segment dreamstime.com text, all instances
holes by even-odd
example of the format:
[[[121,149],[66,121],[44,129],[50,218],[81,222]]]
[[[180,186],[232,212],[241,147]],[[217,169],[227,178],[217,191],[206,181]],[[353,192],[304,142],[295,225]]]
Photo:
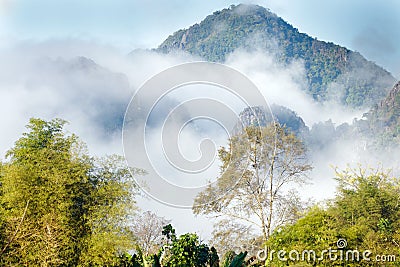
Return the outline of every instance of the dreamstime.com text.
[[[396,255],[390,254],[385,255],[381,254],[377,255],[373,255],[373,252],[370,250],[365,250],[361,251],[356,249],[352,250],[350,249],[346,249],[347,243],[345,239],[339,239],[337,242],[337,248],[330,248],[317,252],[314,250],[304,250],[300,251],[296,250],[292,250],[288,251],[283,249],[281,250],[272,250],[268,251],[262,250],[258,251],[257,258],[262,261],[269,260],[267,261],[272,261],[276,259],[280,261],[289,261],[298,262],[303,261],[310,262],[333,261],[361,262],[359,261],[376,262],[385,263],[396,262]]]

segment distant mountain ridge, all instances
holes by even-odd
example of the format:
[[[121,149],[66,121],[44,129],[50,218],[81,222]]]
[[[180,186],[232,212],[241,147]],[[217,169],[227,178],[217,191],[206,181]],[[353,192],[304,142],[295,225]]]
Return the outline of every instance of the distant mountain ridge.
[[[250,49],[257,47],[275,55],[280,63],[287,64],[294,60],[300,60],[304,62],[308,84],[307,93],[318,101],[325,101],[333,97],[349,107],[371,107],[384,98],[395,82],[394,77],[387,71],[366,59],[358,53],[330,42],[320,41],[300,32],[275,14],[261,6],[240,4],[215,12],[207,17],[201,22],[186,29],[180,30],[169,36],[156,50],[164,53],[168,53],[178,50],[182,50],[201,57],[207,60],[217,62],[223,62],[230,53],[239,48]]]
[[[364,152],[368,151],[376,154],[389,153],[400,147],[400,80],[390,91],[386,98],[372,108],[369,112],[365,113],[363,119],[354,119],[352,124],[345,123],[337,125],[330,120],[323,122],[319,122],[309,127],[306,126],[302,118],[293,111],[285,107],[273,104],[269,109],[262,107],[245,108],[240,114],[240,122],[243,126],[236,129],[239,131],[246,126],[265,126],[275,121],[291,131],[304,141],[307,147],[312,151],[317,151],[336,144],[335,142],[350,140],[357,142],[361,145]]]

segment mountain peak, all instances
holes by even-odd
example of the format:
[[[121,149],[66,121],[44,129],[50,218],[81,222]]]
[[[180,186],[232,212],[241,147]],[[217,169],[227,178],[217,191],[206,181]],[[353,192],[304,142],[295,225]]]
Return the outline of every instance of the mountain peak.
[[[270,10],[264,7],[258,5],[252,4],[246,4],[240,3],[242,4],[235,5],[231,5],[229,9],[227,9],[237,13],[239,15],[246,15],[253,14],[259,12],[269,12],[267,13],[273,14]]]
[[[387,71],[367,60],[358,53],[330,42],[323,42],[302,33],[278,16],[262,6],[239,4],[213,13],[199,23],[193,25],[187,29],[180,30],[171,35],[156,49],[160,52],[167,53],[177,50],[182,50],[194,55],[199,56],[206,60],[216,62],[224,62],[227,56],[240,48],[248,50],[256,49],[275,55],[279,64],[289,64],[294,60],[298,60],[304,63],[308,84],[307,93],[319,102],[328,101],[332,95],[338,95],[340,103],[353,107],[364,107],[376,104],[385,97],[394,82],[394,78]]]

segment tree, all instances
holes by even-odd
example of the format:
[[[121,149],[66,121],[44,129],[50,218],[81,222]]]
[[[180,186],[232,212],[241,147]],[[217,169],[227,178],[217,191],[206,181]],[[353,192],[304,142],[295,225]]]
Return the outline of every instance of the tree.
[[[1,202],[0,203],[0,256],[3,254],[2,251],[6,244],[5,243],[6,238],[5,233],[5,216],[4,218],[5,211],[3,206]],[[0,199],[2,198],[3,192],[2,194],[3,189],[2,185],[3,173],[3,165],[1,161],[0,163]],[[1,265],[1,260],[0,263]]]
[[[264,241],[267,241],[273,228],[290,221],[299,209],[297,204],[302,202],[292,200],[295,195],[286,193],[291,185],[305,183],[305,173],[311,169],[306,158],[306,150],[302,142],[292,133],[278,124],[271,124],[265,127],[257,127],[251,126],[244,129],[244,131],[230,138],[230,145],[228,149],[222,147],[219,151],[219,157],[222,162],[221,175],[215,185],[209,185],[207,189],[196,197],[193,208],[194,214],[203,214],[219,216],[226,216],[232,219],[238,219],[259,227]],[[219,199],[214,196],[221,196]]]
[[[32,118],[27,126],[28,130],[7,153],[7,161],[2,165],[0,206],[3,210],[5,241],[0,249],[0,264],[7,266],[15,265],[32,266],[71,266],[110,265],[117,261],[118,253],[129,248],[132,236],[126,228],[127,215],[134,210],[134,198],[135,187],[132,178],[121,157],[113,156],[97,159],[89,156],[84,145],[75,135],[66,133],[63,128],[66,122],[59,119],[48,121]]]
[[[193,208],[194,214],[204,214],[219,217],[221,216],[242,221],[258,227],[264,242],[268,240],[274,227],[293,221],[297,218],[301,202],[296,194],[289,193],[291,186],[304,183],[306,179],[305,175],[312,167],[307,163],[306,150],[302,142],[292,133],[278,124],[271,124],[265,127],[257,127],[251,126],[246,128],[240,133],[231,138],[229,148],[222,147],[219,151],[219,157],[222,163],[220,176],[215,185],[210,184],[207,188],[196,197]]]
[[[188,266],[205,267],[217,267],[219,264],[219,258],[216,249],[213,247],[210,249],[207,244],[202,243],[197,235],[198,234],[190,233],[184,234],[176,238],[175,230],[170,224],[164,227],[163,234],[167,237],[170,242],[169,246],[164,246],[162,254],[160,261],[162,265],[167,267],[171,266],[179,266],[184,267]]]
[[[234,257],[232,261],[229,265],[229,267],[245,267],[245,259],[247,255],[247,252],[242,252],[240,253]]]
[[[115,257],[122,253],[133,249],[134,240],[134,236],[129,226],[133,214],[137,213],[134,197],[137,190],[136,185],[131,174],[127,168],[123,157],[114,155],[97,159],[93,162],[91,171],[87,177],[91,187],[90,192],[90,200],[87,204],[88,213],[83,215],[84,219],[87,216],[86,223],[89,230],[84,240],[84,244],[80,259],[80,264],[84,266],[99,265],[111,265],[119,260]],[[135,169],[131,173],[143,174],[143,171]]]
[[[177,237],[175,231],[175,230],[171,224],[169,224],[164,226],[162,231],[162,235],[166,236],[167,240],[167,244],[168,243],[176,241]]]
[[[378,255],[398,255],[400,248],[400,219],[400,179],[392,177],[386,172],[379,169],[375,170],[368,170],[360,167],[358,168],[349,168],[343,171],[337,171],[336,176],[338,183],[337,195],[326,208],[318,207],[312,208],[300,219],[295,224],[285,226],[275,231],[268,242],[270,248],[276,251],[283,249],[287,251],[295,250],[299,252],[314,250],[317,259],[302,261],[307,266],[343,266],[344,262],[346,266],[375,266],[374,257]],[[348,252],[357,251],[361,254],[367,250],[371,251],[370,261],[362,260],[362,255],[358,258],[342,259],[333,260],[326,257],[318,260],[323,251],[329,249],[338,251],[342,249],[344,254]],[[288,260],[284,263],[295,266],[299,261]],[[338,240],[342,240],[342,246],[338,247]],[[274,262],[278,264],[279,260],[275,258]]]
[[[219,267],[219,258],[218,253],[215,247],[211,247],[210,252],[209,250],[208,261],[209,267]]]
[[[144,256],[148,256],[154,254],[158,252],[159,248],[162,244],[162,236],[163,226],[170,222],[170,221],[158,216],[150,211],[147,211],[134,217],[135,219],[133,226],[133,232],[137,243],[140,247]]]
[[[365,169],[360,166],[357,168],[349,168],[343,171],[337,171],[337,179],[339,183],[338,190],[338,195],[329,211],[335,216],[336,222],[339,227],[339,232],[341,236],[345,237],[350,246],[362,249],[370,249],[374,254],[391,253],[397,254],[400,248],[399,244],[400,236],[400,180],[390,176],[389,172],[379,169]]]
[[[242,251],[247,251],[251,255],[255,255],[262,245],[262,240],[261,236],[254,233],[254,230],[251,225],[245,225],[233,220],[225,219],[217,221],[214,225],[210,245],[214,246],[218,251],[221,257],[221,258],[225,258],[225,254],[231,251],[238,253]]]
[[[276,252],[284,249],[288,253],[291,251],[299,252],[298,259],[296,259],[297,255],[293,253],[293,260],[286,255],[287,261],[284,262],[294,266],[300,263],[306,264],[303,266],[315,266],[315,264],[320,264],[316,266],[330,266],[331,262],[326,259],[318,260],[323,250],[331,248],[337,248],[336,242],[340,237],[337,231],[337,226],[334,217],[321,207],[316,206],[309,209],[307,213],[295,223],[283,226],[275,231],[268,242],[269,251],[268,251],[262,256],[268,258],[268,262],[275,263],[271,266],[280,266],[283,262],[277,258],[277,255],[271,255],[272,250]],[[302,251],[315,251],[316,258],[311,253],[308,259],[308,254],[303,258]]]

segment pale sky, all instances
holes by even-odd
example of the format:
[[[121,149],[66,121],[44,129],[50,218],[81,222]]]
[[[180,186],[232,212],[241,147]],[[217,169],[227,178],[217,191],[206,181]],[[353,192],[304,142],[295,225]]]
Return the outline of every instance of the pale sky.
[[[164,40],[169,34],[198,22],[213,12],[240,2],[224,0],[215,1],[193,0],[79,0],[0,0],[0,40],[3,45],[17,41],[33,41],[38,42],[56,39],[80,39],[93,41],[114,46],[127,52],[136,48],[154,48]],[[319,39],[333,42],[360,52],[368,59],[373,61],[391,72],[395,77],[400,78],[400,1],[396,0],[285,0],[243,0],[244,3],[255,3],[269,8],[301,31]]]

